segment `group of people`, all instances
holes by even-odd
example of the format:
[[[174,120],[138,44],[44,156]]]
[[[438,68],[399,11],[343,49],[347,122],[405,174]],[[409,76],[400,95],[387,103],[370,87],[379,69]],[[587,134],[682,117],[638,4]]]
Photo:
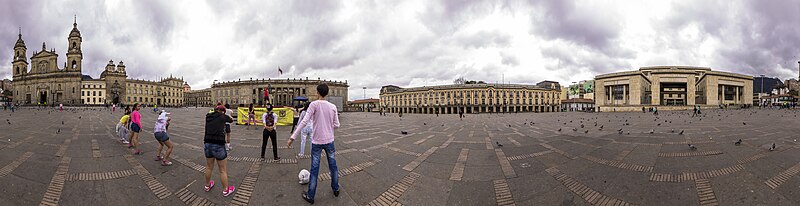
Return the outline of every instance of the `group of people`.
[[[140,107],[138,103],[133,105],[133,107],[126,107],[124,115],[120,119],[116,126],[116,129],[119,137],[119,141],[127,145],[127,148],[132,150],[133,155],[139,155],[142,153],[139,147],[139,135],[142,131],[141,114],[139,113]],[[170,140],[167,132],[171,118],[167,116],[171,114],[163,110],[159,114],[159,115],[154,124],[153,131],[154,138],[158,141],[159,145],[156,155],[155,161],[161,161],[162,166],[169,166],[173,164],[169,159],[174,146]],[[162,151],[164,151],[164,155],[162,155]]]
[[[301,197],[313,205],[315,196],[321,156],[322,151],[325,151],[331,178],[332,176],[331,186],[334,196],[338,197],[340,190],[338,182],[338,169],[335,158],[334,132],[340,125],[336,106],[325,99],[329,91],[328,85],[320,84],[316,89],[321,99],[304,104],[302,108],[295,109],[297,113],[291,135],[286,144],[288,148],[292,148],[293,142],[300,136],[300,150],[296,157],[300,158],[305,155],[305,144],[309,138],[311,142],[311,159],[310,174],[307,191],[302,192]],[[206,159],[205,179],[204,190],[208,192],[214,187],[215,183],[212,179],[212,172],[215,166],[219,167],[219,174],[223,189],[223,197],[234,193],[236,187],[229,184],[227,172],[227,163],[228,151],[232,149],[230,142],[231,125],[233,121],[232,112],[229,105],[219,103],[205,117],[203,145],[203,152]],[[125,113],[117,124],[116,128],[120,141],[128,147],[135,156],[142,153],[139,147],[139,135],[142,131],[142,125],[139,103],[125,109]],[[159,145],[156,155],[155,160],[160,161],[163,166],[169,166],[173,164],[168,160],[173,150],[173,145],[169,138],[170,113],[161,110],[154,124],[153,134]],[[272,105],[267,105],[267,111],[262,116],[263,131],[262,138],[261,156],[263,160],[267,142],[272,140],[273,160],[280,160],[277,151],[277,130],[278,115],[274,113]],[[250,105],[248,115],[247,127],[255,126],[255,113],[252,105]],[[163,156],[161,152],[166,148]]]
[[[302,109],[298,109],[292,134],[287,142],[287,147],[290,148],[297,137],[301,137],[299,157],[305,155],[305,145],[306,139],[311,139],[311,166],[308,190],[300,195],[306,201],[313,204],[316,190],[320,162],[321,152],[325,151],[329,169],[332,177],[331,185],[334,195],[338,197],[340,191],[338,181],[338,169],[335,158],[334,130],[340,126],[336,105],[326,101],[329,90],[328,86],[324,84],[319,84],[316,89],[321,99],[310,103],[306,103]],[[220,179],[224,187],[223,196],[227,196],[235,191],[235,187],[229,184],[226,164],[227,152],[230,148],[230,125],[233,121],[230,110],[226,105],[218,104],[212,112],[206,115],[204,143],[204,153],[207,160],[204,189],[209,192],[215,183],[211,179],[213,168],[215,164],[219,167]],[[273,151],[273,160],[280,160],[277,151],[277,129],[278,115],[274,113],[272,105],[267,105],[266,110],[261,119],[263,125],[262,137],[261,158],[265,160],[265,151],[267,143],[271,140]],[[254,108],[251,103],[248,112],[247,128],[256,125]]]

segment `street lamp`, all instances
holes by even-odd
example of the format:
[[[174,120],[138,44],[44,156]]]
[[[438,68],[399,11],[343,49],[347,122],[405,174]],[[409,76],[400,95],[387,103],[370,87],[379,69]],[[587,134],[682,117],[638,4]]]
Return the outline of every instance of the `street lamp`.
[[[361,88],[363,89],[364,99],[366,99],[365,89],[366,91],[367,87],[366,87]]]

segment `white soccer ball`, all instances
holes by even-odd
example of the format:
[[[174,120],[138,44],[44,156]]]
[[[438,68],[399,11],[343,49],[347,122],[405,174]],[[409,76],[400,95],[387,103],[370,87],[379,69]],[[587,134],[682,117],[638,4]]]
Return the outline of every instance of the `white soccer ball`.
[[[301,184],[307,184],[309,182],[310,176],[310,172],[308,170],[304,169],[303,169],[299,172],[298,176],[300,185]]]

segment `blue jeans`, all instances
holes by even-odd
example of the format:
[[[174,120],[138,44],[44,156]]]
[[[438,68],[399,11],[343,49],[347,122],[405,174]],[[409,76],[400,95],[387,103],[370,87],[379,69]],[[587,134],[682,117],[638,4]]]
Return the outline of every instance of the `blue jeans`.
[[[315,196],[317,182],[319,171],[321,151],[325,149],[329,169],[331,177],[331,186],[334,191],[339,191],[338,176],[338,168],[336,164],[335,157],[335,150],[334,143],[332,142],[328,144],[319,145],[317,144],[312,144],[311,151],[311,168],[310,173],[311,173],[309,182],[308,197],[313,200]]]

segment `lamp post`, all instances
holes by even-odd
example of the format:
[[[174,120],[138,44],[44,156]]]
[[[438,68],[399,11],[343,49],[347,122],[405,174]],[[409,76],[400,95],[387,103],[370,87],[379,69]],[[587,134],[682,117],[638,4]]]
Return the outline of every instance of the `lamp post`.
[[[365,89],[366,91],[367,87],[362,87],[363,91],[363,95],[364,95],[363,99],[366,99]]]

